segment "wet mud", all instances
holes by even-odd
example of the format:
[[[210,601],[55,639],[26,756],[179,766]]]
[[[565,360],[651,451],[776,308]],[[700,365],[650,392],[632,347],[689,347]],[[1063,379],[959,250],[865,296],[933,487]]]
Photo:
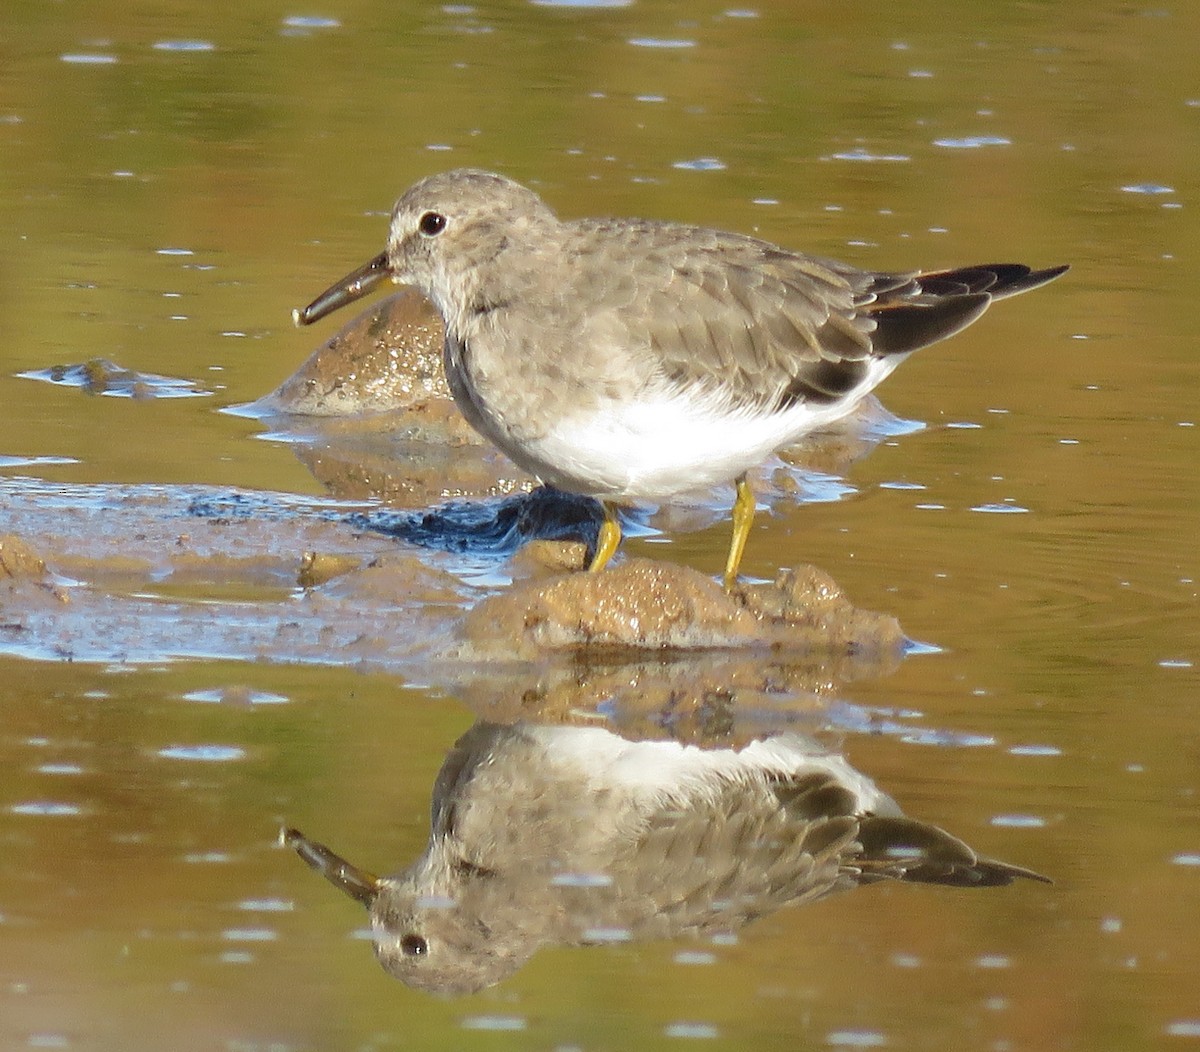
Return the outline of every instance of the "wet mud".
[[[510,585],[495,585],[466,571],[478,557],[413,547],[364,524],[364,513],[335,502],[175,487],[57,487],[6,479],[0,485],[13,531],[0,539],[0,647],[34,657],[117,663],[220,655],[236,659],[360,666],[440,682],[488,711],[492,719],[519,718],[539,698],[564,713],[620,696],[632,712],[710,708],[716,698],[775,704],[829,691],[839,679],[885,671],[899,659],[906,641],[893,617],[859,611],[816,569],[784,573],[774,585],[747,585],[728,596],[715,581],[686,566],[641,559],[626,560],[597,575],[581,571],[588,545],[580,541],[537,541],[519,548],[516,557],[486,557],[518,576]]]

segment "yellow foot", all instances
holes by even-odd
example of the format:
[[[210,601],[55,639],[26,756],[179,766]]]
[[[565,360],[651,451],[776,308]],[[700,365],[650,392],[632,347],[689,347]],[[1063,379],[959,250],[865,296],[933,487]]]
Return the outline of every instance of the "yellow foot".
[[[739,566],[753,521],[755,510],[755,498],[744,473],[736,481],[736,495],[732,510],[732,536],[724,576],[724,588],[727,593],[732,591],[737,583]]]
[[[598,572],[604,568],[618,548],[621,538],[621,531],[615,508],[607,502],[603,502],[603,506],[605,518],[601,524],[598,533],[595,552],[591,562],[588,567],[588,572]]]

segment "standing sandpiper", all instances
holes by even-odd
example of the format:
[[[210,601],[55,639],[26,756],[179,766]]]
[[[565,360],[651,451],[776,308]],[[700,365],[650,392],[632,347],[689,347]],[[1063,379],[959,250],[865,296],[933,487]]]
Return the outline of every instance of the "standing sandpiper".
[[[394,206],[386,250],[324,292],[293,319],[308,325],[388,280],[415,287],[432,301],[446,323],[444,366],[452,393],[466,419],[521,467],[550,485],[601,499],[606,513],[590,569],[601,570],[620,544],[616,503],[665,499],[688,490],[734,480],[733,537],[723,577],[727,590],[734,585],[756,505],[745,474],[773,452],[847,414],[911,352],[951,336],[976,320],[993,301],[1044,285],[1068,268],[997,264],[931,272],[879,273],[793,252],[752,237],[693,226],[633,219],[560,220],[535,193],[502,175],[463,168],[426,178],[409,189]]]

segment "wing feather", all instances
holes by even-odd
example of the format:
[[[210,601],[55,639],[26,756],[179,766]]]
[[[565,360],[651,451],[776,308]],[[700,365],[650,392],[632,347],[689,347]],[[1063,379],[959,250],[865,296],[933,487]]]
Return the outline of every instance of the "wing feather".
[[[572,268],[588,286],[588,309],[607,311],[609,328],[634,355],[641,349],[641,383],[702,394],[753,411],[778,412],[801,401],[832,402],[857,389],[871,376],[870,360],[906,354],[954,334],[975,320],[992,300],[1032,289],[1058,276],[1065,267],[1036,271],[1020,264],[993,264],[927,273],[882,273],[859,270],[846,264],[794,253],[751,237],[676,224],[582,220],[564,226],[580,235],[574,263],[585,257],[590,266]]]

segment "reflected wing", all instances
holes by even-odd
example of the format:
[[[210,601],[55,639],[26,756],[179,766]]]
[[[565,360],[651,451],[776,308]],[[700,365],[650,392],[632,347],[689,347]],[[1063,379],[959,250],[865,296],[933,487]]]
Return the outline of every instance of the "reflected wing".
[[[857,819],[845,812],[855,798],[824,771],[787,781],[786,802],[779,797],[777,787],[758,781],[713,786],[705,801],[693,801],[685,810],[667,810],[651,815],[630,856],[616,860],[613,866],[615,921],[640,937],[661,937],[686,931],[731,929],[787,905],[814,900],[845,884],[843,864],[844,855],[856,853]]]
[[[1018,878],[1047,880],[1030,870],[979,857],[968,845],[935,826],[905,818],[855,814],[860,802],[854,791],[829,772],[817,771],[747,783],[731,782],[713,791],[705,802],[652,815],[632,854],[613,864],[612,923],[642,938],[734,928],[784,906],[809,902],[836,890],[887,879],[965,887],[1002,886]]]

